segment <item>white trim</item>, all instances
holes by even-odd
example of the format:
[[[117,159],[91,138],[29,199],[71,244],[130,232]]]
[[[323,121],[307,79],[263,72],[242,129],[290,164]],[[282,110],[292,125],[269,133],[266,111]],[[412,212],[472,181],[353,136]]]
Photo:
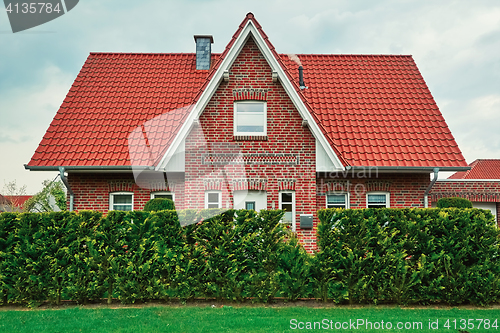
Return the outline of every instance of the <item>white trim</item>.
[[[263,101],[245,100],[243,101],[235,101],[233,104],[233,132],[235,136],[267,136],[267,102]],[[237,109],[237,105],[242,104],[251,104],[249,103],[256,104],[262,104],[263,106],[263,113],[264,121],[263,132],[238,132],[237,129],[238,121],[237,123],[238,114]]]
[[[286,75],[283,69],[279,64],[251,19],[249,19],[247,23],[237,38],[213,76],[197,102],[192,108],[185,122],[182,126],[158,165],[154,170],[159,171],[165,169],[169,161],[180,144],[187,136],[195,120],[199,118],[223,79],[224,72],[229,70],[244,46],[248,38],[252,36],[261,52],[271,68],[272,72],[276,72],[283,87],[297,110],[303,119],[306,120],[313,136],[318,140],[333,163],[335,170],[343,170],[345,169],[340,160],[330,145],[317,124]]]
[[[155,195],[170,195],[172,196],[172,200],[175,201],[175,193],[168,191],[155,191],[150,193],[150,198],[153,199],[157,196]]]
[[[287,190],[282,190],[284,191],[279,191],[279,208],[277,209],[282,209],[282,204],[283,204],[281,195],[284,193],[291,193],[292,195],[292,231],[295,232],[296,230],[296,200],[295,191]],[[287,204],[288,204],[288,202],[284,202]]]
[[[325,207],[328,208],[328,195],[344,195],[346,199],[345,203],[345,209],[349,209],[350,207],[350,194],[347,192],[328,192],[330,193],[326,193],[325,198]]]
[[[390,192],[375,191],[373,192],[367,192],[366,197],[366,206],[368,209],[368,196],[371,195],[385,195],[386,197],[386,204],[385,208],[390,208]]]
[[[205,191],[205,196],[204,205],[205,209],[207,209],[209,208],[208,205],[209,204],[208,199],[209,194],[214,194],[214,193],[218,194],[218,207],[216,208],[222,208],[222,191],[215,190]]]
[[[125,192],[121,191],[123,192],[110,192],[109,195],[109,211],[112,211],[116,209],[113,209],[114,205],[114,196],[117,195],[131,195],[132,199],[131,206],[131,211],[135,210],[134,209],[134,193],[132,192]]]

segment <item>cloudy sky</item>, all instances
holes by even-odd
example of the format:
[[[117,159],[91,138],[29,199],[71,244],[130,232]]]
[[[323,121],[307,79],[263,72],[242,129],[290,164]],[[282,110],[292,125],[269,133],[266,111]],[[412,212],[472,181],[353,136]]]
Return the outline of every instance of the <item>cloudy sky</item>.
[[[55,173],[25,171],[23,165],[28,163],[84,62],[90,52],[194,52],[194,34],[210,34],[214,36],[213,52],[221,52],[248,12],[253,12],[279,53],[389,54],[408,54],[413,56],[468,163],[479,158],[500,158],[500,0],[455,1],[407,0],[202,0],[81,0],[73,10],[55,20],[23,32],[13,33],[3,6],[0,11],[0,190],[4,183],[16,180],[18,185],[27,185],[29,194],[39,191],[43,180],[56,177]]]

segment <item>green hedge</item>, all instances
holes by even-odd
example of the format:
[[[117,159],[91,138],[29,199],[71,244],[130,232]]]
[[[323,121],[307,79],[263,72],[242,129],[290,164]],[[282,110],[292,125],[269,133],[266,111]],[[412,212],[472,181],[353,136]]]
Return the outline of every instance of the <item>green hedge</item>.
[[[299,266],[309,257],[298,243],[279,222],[282,211],[262,211],[259,215],[252,211],[227,211],[220,215],[213,216],[220,211],[208,210],[199,212],[187,211],[131,212],[111,211],[105,218],[99,213],[87,211],[76,213],[65,212],[49,213],[0,214],[0,300],[4,303],[35,305],[47,299],[58,305],[63,299],[84,303],[107,298],[109,303],[115,297],[124,303],[151,300],[210,298],[241,301],[251,298],[257,301],[268,301],[279,295],[292,299],[299,297],[302,289],[294,287],[297,282],[297,273],[304,269]],[[199,222],[182,227],[179,222],[179,215],[184,224]],[[297,258],[296,264],[282,258]],[[283,289],[284,282],[291,284]]]
[[[400,304],[445,302],[451,304],[489,304],[498,302],[500,296],[499,231],[490,212],[477,209],[454,209],[365,209],[353,210],[331,209],[319,211],[318,242],[321,251],[313,255],[307,253],[294,236],[279,222],[283,211],[233,211],[206,210],[198,212],[192,210],[147,212],[141,211],[125,212],[113,211],[105,216],[98,212],[0,213],[0,302],[34,306],[45,300],[58,304],[63,300],[74,300],[81,304],[91,301],[119,299],[123,304],[141,301],[202,298],[219,300],[269,302],[279,296],[289,301],[312,297],[339,303],[376,303],[387,302]]]
[[[482,305],[497,302],[500,298],[499,231],[490,212],[478,209],[451,209],[369,209],[351,210],[331,209],[319,211],[318,244],[322,250],[316,257],[315,278],[321,299],[332,299],[336,302],[365,303],[391,302],[399,304],[445,302],[451,304],[469,303]]]
[[[437,201],[437,207],[440,208],[453,208],[451,207],[458,208],[472,208],[472,202],[467,199],[458,197],[451,197],[447,198],[442,198]]]
[[[165,198],[153,198],[155,199],[151,199],[145,204],[144,211],[152,211],[171,210],[175,210],[175,205],[173,201],[169,199]]]

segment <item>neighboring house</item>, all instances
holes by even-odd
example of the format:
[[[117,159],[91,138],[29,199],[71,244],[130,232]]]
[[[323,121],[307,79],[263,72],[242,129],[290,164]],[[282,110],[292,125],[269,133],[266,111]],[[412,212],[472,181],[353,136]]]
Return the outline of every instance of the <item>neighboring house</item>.
[[[467,171],[457,172],[447,179],[442,180],[438,180],[431,190],[431,198],[434,207],[440,198],[447,197],[459,197],[469,199],[475,208],[489,209],[495,217],[497,222],[500,221],[500,159],[478,159],[470,164],[471,169]]]
[[[14,210],[19,212],[23,210],[23,206],[24,204],[31,196],[27,195],[11,196],[4,196],[0,195],[0,212],[10,212]]]
[[[308,250],[314,249],[318,209],[329,207],[361,208],[368,207],[424,207],[431,184],[430,175],[442,171],[466,171],[468,167],[444,119],[411,56],[391,55],[285,55],[277,52],[253,15],[249,12],[221,54],[211,54],[212,36],[195,36],[196,53],[91,53],[77,77],[26,169],[34,171],[59,171],[68,189],[70,210],[94,209],[99,211],[141,209],[150,198],[162,196],[174,199],[177,208],[219,208],[282,209],[286,211],[284,220],[296,231]]]

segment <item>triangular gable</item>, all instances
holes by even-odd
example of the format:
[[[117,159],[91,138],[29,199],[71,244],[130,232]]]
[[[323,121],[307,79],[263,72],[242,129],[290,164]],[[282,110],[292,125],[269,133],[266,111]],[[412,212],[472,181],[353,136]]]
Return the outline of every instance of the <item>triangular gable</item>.
[[[280,64],[277,54],[271,49],[274,49],[270,43],[252,14],[249,12],[233,38],[215,66],[216,68],[205,86],[187,118],[156,168],[158,171],[166,169],[167,165],[188,134],[193,124],[197,121],[219,86],[224,77],[224,73],[229,70],[249,38],[252,37],[267,62],[280,81],[284,89],[302,118],[307,121],[310,129],[313,135],[324,150],[336,170],[344,170],[344,166],[340,159],[323,134],[318,125],[294,87]]]

